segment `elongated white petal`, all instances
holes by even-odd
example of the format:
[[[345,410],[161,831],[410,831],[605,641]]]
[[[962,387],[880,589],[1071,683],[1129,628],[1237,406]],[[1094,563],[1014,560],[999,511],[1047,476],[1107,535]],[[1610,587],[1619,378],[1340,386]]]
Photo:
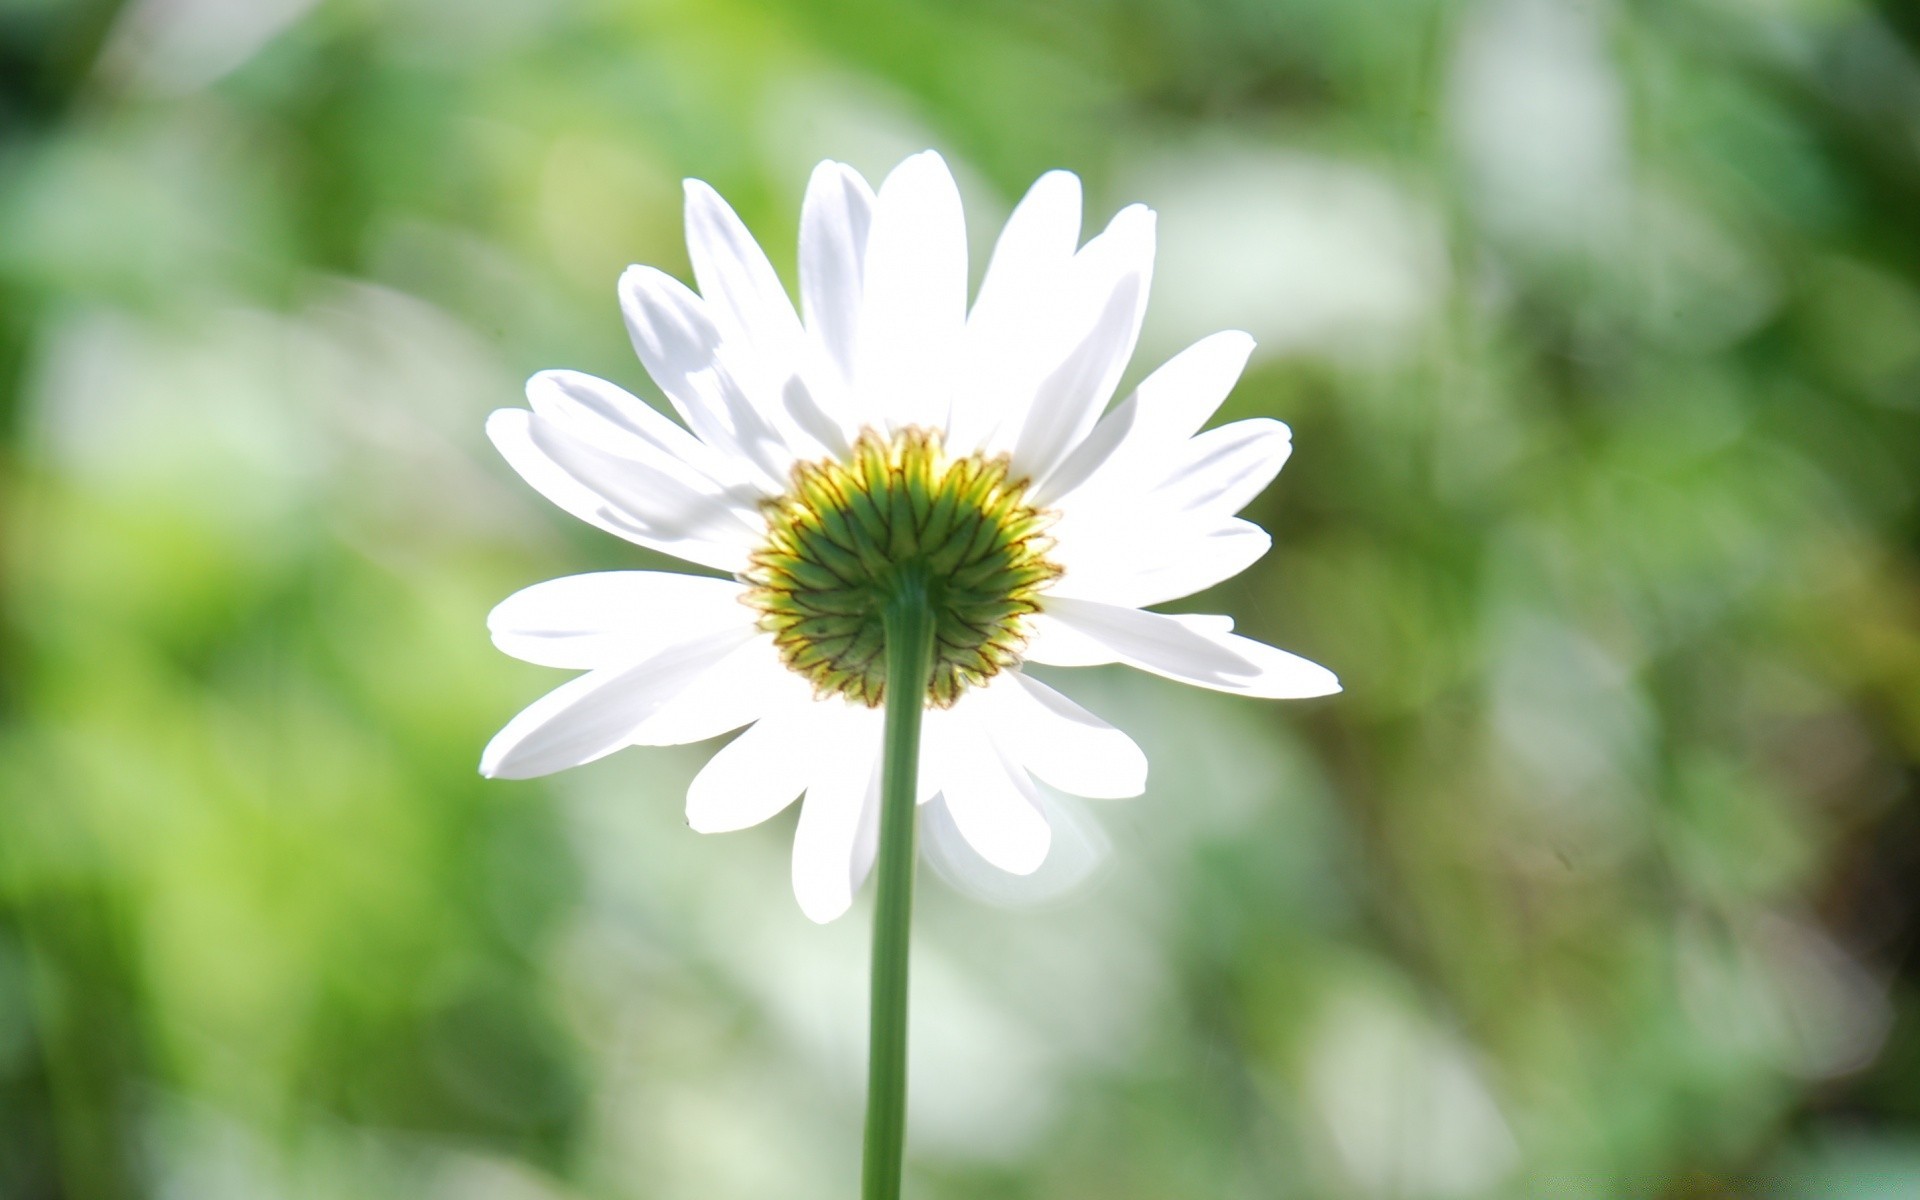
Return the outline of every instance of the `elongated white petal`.
[[[1138,204],[1121,211],[1106,230],[1075,257],[1076,296],[1069,300],[1070,307],[1088,315],[1082,333],[1062,360],[1037,384],[1011,447],[1016,474],[1031,479],[1045,478],[1090,431],[1111,396],[1133,350],[1145,310],[1154,251],[1154,213]]]
[[[1014,876],[987,863],[966,841],[954,821],[944,797],[923,808],[919,829],[925,864],[954,889],[976,901],[1001,908],[1026,909],[1059,901],[1082,891],[1112,854],[1112,842],[1088,804],[1073,796],[1048,795],[1043,798],[1052,840],[1042,868],[1027,876]]]
[[[1024,437],[1030,441],[1029,424],[1061,425],[1061,415],[1053,411],[1064,382],[1053,378],[1074,354],[1087,354],[1090,335],[1116,329],[1111,312],[1114,295],[1125,279],[1136,279],[1130,287],[1137,307],[1144,304],[1153,251],[1153,213],[1137,204],[1117,214],[1105,229],[1077,252],[1047,288],[1037,293],[1015,329],[989,346],[983,342],[975,357],[990,358],[973,390],[986,386],[1002,395],[997,404],[997,423],[982,445],[990,453],[1013,452]],[[1112,391],[1109,383],[1106,394],[1092,404],[1091,421]],[[1124,367],[1124,355],[1113,376]]]
[[[966,311],[967,257],[963,214],[958,189],[942,158],[931,150],[909,158],[890,173],[877,194],[866,255],[856,383],[864,415],[893,429],[913,425],[944,428],[948,416],[953,364]]]
[[[870,711],[828,700],[839,708],[829,720],[821,721],[812,761],[813,769],[796,829],[792,860],[792,876],[796,898],[806,917],[823,924],[845,913],[864,874],[862,847],[878,811],[878,722]]]
[[[836,381],[822,379],[824,368],[811,373],[791,375],[780,388],[781,405],[788,429],[788,441],[796,460],[812,460],[825,457],[845,458],[857,431],[850,393]]]
[[[790,299],[766,255],[727,202],[702,180],[685,181],[685,211],[689,257],[700,290],[726,339],[754,348],[757,354],[791,355],[801,330]]]
[[[1166,481],[1156,489],[1148,503],[1168,511],[1224,517],[1239,511],[1270,483],[1291,455],[1291,434],[1287,426],[1273,419],[1259,418],[1229,424],[1194,437],[1179,456]]]
[[[555,689],[516,716],[489,743],[482,756],[481,774],[499,778],[530,778],[590,762],[626,744],[633,729],[711,666],[754,634],[750,627],[704,635],[665,649],[634,664],[595,670]]]
[[[713,564],[737,572],[763,532],[752,518],[721,496],[705,493],[672,476],[650,471],[572,437],[534,413],[527,426],[532,443],[547,459],[670,553],[696,561],[709,562],[709,558],[693,556],[728,549],[732,554]]]
[[[1255,672],[1251,677],[1217,689],[1267,699],[1300,699],[1331,695],[1342,690],[1338,679],[1332,671],[1305,658],[1241,635],[1223,632],[1209,632],[1206,634],[1223,647],[1254,666]]]
[[[1146,462],[1171,453],[1197,432],[1221,405],[1242,372],[1255,343],[1248,334],[1228,330],[1202,339],[1157,368],[1124,400],[1105,416],[1054,472],[1035,486],[1034,503],[1046,507],[1101,477],[1121,489],[1132,485]]]
[[[650,540],[638,525],[555,464],[533,442],[530,429],[534,414],[524,409],[499,409],[490,414],[485,426],[488,437],[505,460],[527,483],[553,504],[577,518],[622,538],[643,545],[650,545]]]
[[[930,803],[940,790],[944,765],[950,755],[959,751],[962,735],[960,727],[972,711],[971,705],[962,705],[948,708],[930,707],[923,713],[922,732],[922,746],[916,803],[922,805]]]
[[[704,443],[751,466],[769,495],[785,490],[785,474],[795,455],[768,412],[779,410],[770,397],[757,406],[732,368],[719,326],[706,303],[679,281],[653,268],[635,265],[622,274],[619,288],[624,316],[635,350],[648,372],[689,427]],[[791,355],[763,365],[754,374],[762,391],[779,388],[792,372]]]
[[[1129,584],[1126,599],[1117,601],[1144,607],[1179,599],[1204,590],[1242,573],[1266,554],[1273,544],[1270,535],[1257,525],[1236,518],[1216,530],[1184,542],[1177,551],[1172,549],[1151,567],[1137,572]]]
[[[1116,660],[1156,674],[1204,686],[1236,691],[1232,681],[1253,675],[1254,665],[1173,617],[1080,599],[1047,596],[1043,611],[1116,654]]]
[[[551,502],[575,517],[633,543],[702,565],[735,572],[744,564],[746,549],[737,539],[731,537],[717,540],[665,537],[577,477],[550,456],[532,435],[537,415],[523,409],[501,409],[490,415],[486,428],[490,440],[519,475]]]
[[[799,275],[805,323],[835,375],[842,391],[853,386],[867,244],[873,216],[874,194],[864,178],[843,163],[821,162],[811,177],[803,203],[799,241]]]
[[[1114,652],[1117,661],[1175,680],[1211,689],[1269,698],[1304,698],[1330,694],[1339,690],[1338,680],[1330,671],[1301,657],[1227,631],[1215,618],[1176,617],[1065,597],[1047,597],[1046,613]]]
[[[1052,470],[1036,482],[1030,494],[1030,503],[1037,508],[1052,508],[1060,498],[1071,493],[1089,480],[1125,444],[1139,420],[1139,398],[1137,389],[1098,420],[1093,427]]]
[[[1246,332],[1231,330],[1211,334],[1179,353],[1142,381],[1137,390],[1142,416],[1137,436],[1171,444],[1194,435],[1217,411],[1238,380],[1256,343]]]
[[[636,745],[675,745],[708,740],[757,720],[776,706],[810,700],[810,690],[798,675],[784,668],[769,636],[760,634],[711,667],[681,693],[636,728],[629,740]]]
[[[745,589],[736,581],[668,572],[620,571],[584,574],[549,580],[520,590],[499,603],[487,617],[494,644],[509,655],[535,664],[585,670],[619,661],[633,661],[667,645],[731,626],[752,626],[756,615],[740,601]]]
[[[1241,573],[1267,552],[1272,540],[1262,528],[1235,517],[1219,525],[1189,520],[1160,522],[1131,528],[1117,522],[1077,530],[1071,539],[1062,536],[1056,560],[1066,566],[1064,575],[1051,587],[1052,594],[1102,601],[1127,607],[1145,607],[1188,596]]]
[[[700,298],[685,285],[653,267],[636,265],[622,273],[618,289],[624,318],[634,349],[646,370],[690,429],[709,445],[724,451],[731,446],[731,434],[715,377],[722,335]]]
[[[1008,322],[1018,322],[1031,311],[1036,295],[1049,292],[1076,251],[1082,215],[1082,189],[1078,177],[1065,170],[1053,170],[1041,175],[1014,209],[997,240],[968,321],[970,332]]]
[[[981,692],[992,737],[1011,759],[1048,784],[1075,795],[1096,798],[1124,798],[1138,795],[1145,790],[1148,767],[1146,756],[1129,736],[1040,681],[1016,671]]]
[[[1093,639],[1066,622],[1043,611],[1027,618],[1028,638],[1021,655],[1027,661],[1051,666],[1068,667],[1086,667],[1112,664],[1120,661],[1119,655],[1103,643]]]
[[[1144,282],[1137,275],[1128,275],[1117,285],[1093,325],[1067,358],[1038,385],[1027,421],[1011,453],[1016,476],[1036,479],[1050,473],[1071,447],[1085,438],[1109,396],[1131,350],[1137,331]]]
[[[855,838],[850,863],[851,891],[857,893],[870,873],[877,858],[879,839],[881,788],[880,763],[876,757],[873,777],[866,804],[862,807],[860,821],[855,831]]]
[[[686,810],[688,825],[702,833],[728,832],[757,825],[783,810],[804,791],[817,766],[813,753],[818,737],[815,707],[810,703],[786,705],[773,710],[713,756],[690,784]]]
[[[951,709],[953,731],[949,750],[941,767],[941,793],[962,836],[990,864],[1017,875],[1030,874],[1042,864],[1051,842],[1051,831],[1044,814],[1044,804],[1023,769],[1009,762],[975,715],[960,716],[964,705]]]
[[[1168,614],[1175,620],[1209,637],[1217,637],[1233,633],[1235,626],[1235,622],[1232,616],[1224,614]]]
[[[725,494],[738,506],[751,510],[759,493],[744,485],[750,476],[742,464],[719,453],[637,397],[610,382],[579,372],[551,369],[531,376],[525,389],[533,411],[584,442],[662,472],[703,485],[709,491]]]
[[[1051,364],[1047,356],[1058,354],[1057,339],[1038,334],[1058,321],[1062,295],[1079,236],[1082,202],[1080,180],[1067,171],[1051,171],[1041,176],[1015,208],[998,238],[975,302],[967,317],[947,445],[958,454],[980,449],[1023,388],[1030,388]]]

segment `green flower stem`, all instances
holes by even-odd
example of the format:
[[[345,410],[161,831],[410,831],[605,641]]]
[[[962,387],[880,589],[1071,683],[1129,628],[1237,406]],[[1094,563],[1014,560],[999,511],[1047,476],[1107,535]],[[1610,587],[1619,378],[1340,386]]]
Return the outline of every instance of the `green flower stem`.
[[[905,1125],[909,939],[917,845],[916,799],[922,717],[932,676],[935,615],[924,571],[900,571],[883,610],[886,655],[885,726],[877,893],[872,955],[869,1076],[862,1187],[863,1200],[898,1200],[901,1190]]]

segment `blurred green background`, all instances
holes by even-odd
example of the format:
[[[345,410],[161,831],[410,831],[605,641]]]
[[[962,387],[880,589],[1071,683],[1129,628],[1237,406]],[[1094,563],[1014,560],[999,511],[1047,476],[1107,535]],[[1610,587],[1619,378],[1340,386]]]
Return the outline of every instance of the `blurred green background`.
[[[1190,603],[1339,670],[1345,695],[1291,706],[1236,700],[1116,672],[1076,673],[1073,695],[1135,733],[1155,763],[1145,798],[1097,805],[1052,876],[985,900],[922,877],[910,1192],[919,1197],[1903,1197],[1920,1195],[1920,495],[1920,14],[1903,0],[918,0],[0,0],[0,1195],[12,1200],[839,1198],[856,1189],[868,902],[833,927],[810,926],[787,892],[791,816],[724,839],[687,832],[680,798],[707,748],[632,751],[544,782],[484,783],[474,772],[484,740],[559,676],[495,653],[483,615],[527,582],[645,559],[544,504],[486,446],[480,426],[539,367],[576,366],[648,391],[619,324],[613,281],[629,261],[685,272],[678,180],[713,181],[789,270],[806,169],[831,155],[877,175],[925,145],[956,165],[979,251],[1029,180],[1056,165],[1087,179],[1092,223],[1136,199],[1161,211],[1162,255],[1135,377],[1201,333],[1246,327],[1262,346],[1225,414],[1289,420],[1300,452],[1251,512],[1278,544],[1248,575]]]

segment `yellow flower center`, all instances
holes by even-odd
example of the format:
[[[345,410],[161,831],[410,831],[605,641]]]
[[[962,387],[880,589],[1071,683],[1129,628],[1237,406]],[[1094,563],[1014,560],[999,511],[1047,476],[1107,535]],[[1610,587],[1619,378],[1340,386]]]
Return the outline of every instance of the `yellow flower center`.
[[[745,572],[746,600],[761,613],[759,627],[771,633],[787,666],[808,678],[820,694],[839,694],[874,707],[882,703],[887,683],[883,608],[904,577],[924,578],[935,617],[935,662],[927,701],[949,707],[964,689],[1018,663],[1038,594],[1061,573],[1045,556],[1052,543],[1041,534],[1051,515],[1024,503],[1027,480],[1011,480],[1006,458],[947,457],[937,432],[907,428],[888,437],[870,430],[860,436],[847,459],[796,464],[789,492],[762,504],[770,531]]]

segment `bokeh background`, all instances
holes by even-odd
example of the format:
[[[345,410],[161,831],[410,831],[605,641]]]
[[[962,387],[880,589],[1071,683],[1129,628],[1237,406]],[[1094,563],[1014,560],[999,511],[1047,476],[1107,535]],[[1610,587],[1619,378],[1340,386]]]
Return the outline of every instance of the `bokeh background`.
[[[1086,178],[1094,223],[1134,199],[1160,210],[1163,255],[1135,377],[1201,333],[1240,326],[1262,345],[1224,416],[1276,415],[1295,426],[1297,457],[1249,514],[1276,533],[1277,549],[1246,576],[1189,603],[1338,669],[1349,690],[1330,701],[1264,705],[1104,671],[1076,676],[1075,695],[1137,735],[1155,763],[1146,797],[1085,807],[1052,867],[1028,885],[922,876],[910,1191],[920,1197],[1902,1197],[1920,1195],[1920,773],[1920,14],[1901,0],[917,0],[0,0],[0,1195],[12,1200],[598,1200],[853,1195],[861,1108],[867,903],[826,929],[806,923],[787,892],[791,816],[724,839],[687,832],[680,798],[707,749],[633,751],[544,782],[486,783],[474,771],[486,737],[558,677],[497,655],[483,633],[487,608],[527,582],[645,559],[544,505],[486,447],[480,426],[539,367],[571,365],[648,390],[619,325],[613,281],[634,260],[685,273],[678,180],[705,177],[737,204],[789,277],[805,172],[826,156],[878,173],[925,145],[956,164],[981,253],[1028,180],[1057,165]]]

